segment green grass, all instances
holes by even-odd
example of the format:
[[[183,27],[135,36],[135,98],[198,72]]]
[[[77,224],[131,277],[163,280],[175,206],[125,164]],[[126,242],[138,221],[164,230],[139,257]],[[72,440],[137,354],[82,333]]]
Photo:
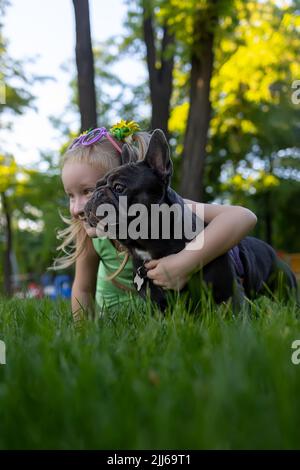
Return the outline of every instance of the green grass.
[[[81,331],[74,329],[70,316],[68,304],[34,300],[0,301],[0,339],[5,341],[7,350],[6,365],[0,365],[0,449],[228,449],[300,449],[300,367],[291,363],[291,343],[300,337],[300,324],[294,303],[283,305],[262,298],[253,304],[251,314],[233,318],[227,306],[215,308],[208,302],[199,316],[187,314],[180,303],[165,317],[136,309],[112,313],[96,321],[88,321]]]

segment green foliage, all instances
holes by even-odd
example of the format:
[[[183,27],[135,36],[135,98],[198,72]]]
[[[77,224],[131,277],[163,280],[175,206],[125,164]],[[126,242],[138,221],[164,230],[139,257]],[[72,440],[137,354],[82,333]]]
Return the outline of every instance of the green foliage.
[[[148,83],[134,85],[126,84],[117,67],[120,60],[132,54],[144,61],[147,55],[142,32],[142,7],[153,13],[157,51],[157,68],[161,63],[161,42],[163,26],[167,23],[176,36],[175,54],[174,87],[170,128],[175,171],[173,186],[177,189],[181,174],[181,155],[188,111],[188,95],[193,22],[196,14],[202,14],[205,32],[213,27],[216,35],[215,48],[215,70],[211,86],[212,116],[206,162],[206,187],[205,202],[216,199],[248,206],[258,215],[257,235],[265,238],[266,200],[272,215],[275,247],[291,251],[299,251],[300,214],[297,202],[299,198],[299,108],[291,102],[291,82],[299,77],[299,2],[255,1],[219,1],[215,10],[211,10],[214,2],[194,0],[137,0],[128,2],[125,38],[112,38],[94,47],[96,88],[99,106],[98,110],[100,125],[111,125],[121,118],[138,121],[143,129],[149,129],[149,109],[150,101]],[[41,155],[41,159],[48,162],[48,172],[31,171],[14,167],[12,162],[5,175],[3,164],[0,173],[0,186],[6,190],[13,213],[14,245],[21,272],[36,270],[43,271],[55,255],[56,229],[62,227],[57,208],[67,208],[56,163],[51,162],[52,156]],[[15,63],[7,53],[6,41],[0,31],[0,72],[6,83],[6,106],[0,105],[1,124],[9,125],[13,115],[25,112],[28,106],[33,106],[33,97],[29,91],[33,78],[26,73],[26,63]],[[67,141],[70,135],[70,123],[56,117],[51,120],[60,127]],[[77,112],[76,78],[71,83],[73,94],[70,109]],[[0,11],[5,14],[6,1],[0,0]],[[0,256],[4,246],[0,238]]]
[[[290,8],[277,6],[275,2],[270,0],[262,2],[235,2],[235,11],[220,20],[215,49],[215,70],[211,85],[211,97],[213,108],[210,134],[211,140],[207,151],[214,154],[225,149],[233,160],[239,161],[251,147],[255,138],[265,153],[294,145],[299,141],[298,118],[297,108],[291,103],[292,81],[298,78],[300,72],[297,60],[297,55],[299,48],[299,17],[295,2]],[[170,121],[171,130],[184,130],[188,112],[187,98],[178,108],[174,108]],[[181,81],[181,85],[185,84],[186,72],[177,72],[177,80]]]
[[[299,118],[298,107],[291,102],[293,80],[299,78],[298,52],[299,48],[299,2],[278,3],[273,0],[218,2],[214,10],[213,2],[193,0],[181,1],[143,1],[129,2],[126,26],[128,33],[122,45],[124,51],[135,53],[137,57],[145,58],[142,29],[142,6],[152,12],[157,42],[161,36],[162,25],[166,22],[176,38],[174,81],[171,116],[169,122],[175,170],[173,185],[176,189],[179,185],[182,149],[188,114],[190,62],[193,46],[193,23],[197,14],[201,15],[204,26],[201,33],[215,29],[215,65],[211,88],[212,115],[207,152],[205,183],[206,188],[205,201],[210,201],[217,198],[229,202],[242,202],[257,212],[261,212],[255,202],[259,200],[258,193],[264,194],[274,184],[278,185],[276,194],[283,192],[286,179],[296,183],[299,179],[299,156],[296,148],[299,144]],[[285,222],[279,231],[284,234],[289,210],[285,206],[281,220]],[[277,157],[283,152],[289,153],[289,149],[293,156]],[[297,218],[289,222],[298,230]],[[285,249],[290,249],[291,245],[286,240]],[[263,216],[261,226],[265,223]]]
[[[291,253],[300,253],[300,241],[299,237],[300,229],[300,208],[298,202],[300,199],[300,185],[298,181],[287,181],[282,181],[281,185],[275,189],[272,195],[273,199],[277,202],[274,205],[274,244],[279,249],[285,250]]]
[[[57,256],[56,247],[58,243],[56,238],[57,230],[63,228],[64,224],[61,219],[59,214],[59,210],[66,214],[68,210],[67,205],[67,199],[64,193],[59,174],[55,168],[51,168],[44,172],[33,172],[27,186],[26,194],[21,195],[14,200],[14,215],[17,221],[22,220],[22,224],[19,223],[15,231],[15,249],[21,272],[33,272],[38,275],[44,272],[48,267],[52,265],[53,259]]]
[[[45,271],[52,263],[56,254],[57,239],[56,241],[57,229],[62,228],[64,225],[59,215],[58,208],[63,212],[67,213],[67,201],[62,186],[58,168],[50,163],[46,172],[26,169],[16,163],[13,157],[2,157],[0,159],[1,164],[0,171],[0,191],[5,191],[9,206],[12,219],[13,239],[13,250],[17,258],[19,273],[25,274],[33,273],[37,276]],[[0,268],[0,286],[3,281],[2,262]],[[0,240],[1,245],[0,256],[2,253],[4,240]]]
[[[238,2],[237,12],[239,17],[239,22],[230,39],[228,35],[221,37],[216,52],[216,71],[212,83],[212,99],[214,103],[214,113],[211,125],[212,147],[216,150],[224,147],[234,161],[240,160],[256,141],[266,156],[273,151],[296,145],[299,140],[298,117],[296,108],[291,101],[291,84],[299,75],[300,70],[297,64],[297,56],[300,44],[298,31],[299,16],[296,11],[296,5],[289,7],[279,7],[272,1],[265,2]],[[239,37],[239,43],[234,39]]]
[[[266,222],[265,199],[268,192],[268,209],[273,221],[274,243],[276,247],[291,251],[298,251],[300,247],[296,236],[292,243],[286,227],[294,234],[300,231],[299,216],[296,203],[291,206],[300,177],[299,138],[299,106],[292,102],[292,82],[299,78],[300,73],[298,59],[299,43],[299,2],[278,3],[272,0],[259,1],[234,1],[232,13],[228,9],[220,20],[216,30],[214,75],[211,84],[212,117],[207,148],[205,183],[206,188],[205,201],[218,200],[246,205],[251,208],[259,217],[258,234],[265,238],[264,226]],[[181,154],[189,106],[188,101],[188,89],[189,69],[183,68],[187,56],[181,55],[174,74],[175,86],[172,112],[169,123],[170,130],[177,138],[176,154]],[[277,197],[280,202],[280,215],[277,201]],[[292,193],[287,198],[290,188]],[[186,7],[188,2],[183,3]]]
[[[29,106],[33,106],[34,97],[29,90],[34,80],[33,77],[27,75],[24,71],[24,62],[13,60],[7,53],[6,43],[0,31],[0,79],[1,85],[4,84],[5,90],[5,102],[0,102],[0,109],[1,127],[11,127],[11,123],[10,116],[16,114],[22,114]]]
[[[282,305],[262,298],[253,304],[251,316],[233,318],[226,306],[215,308],[208,304],[204,305],[201,315],[189,315],[182,304],[178,303],[172,312],[164,316],[126,307],[110,313],[94,322],[88,321],[80,332],[72,326],[69,304],[30,300],[14,300],[0,303],[0,339],[6,342],[6,365],[0,365],[0,449],[233,449],[299,449],[300,384],[299,367],[291,363],[291,343],[300,336],[300,327],[296,309],[292,303]]]

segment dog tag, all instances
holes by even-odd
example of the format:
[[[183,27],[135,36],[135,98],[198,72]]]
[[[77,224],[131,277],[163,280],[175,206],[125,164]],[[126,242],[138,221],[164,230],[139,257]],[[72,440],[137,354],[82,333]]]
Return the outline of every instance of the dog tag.
[[[144,282],[144,279],[142,277],[141,278],[137,272],[134,279],[134,283],[137,287],[138,292],[141,288]]]

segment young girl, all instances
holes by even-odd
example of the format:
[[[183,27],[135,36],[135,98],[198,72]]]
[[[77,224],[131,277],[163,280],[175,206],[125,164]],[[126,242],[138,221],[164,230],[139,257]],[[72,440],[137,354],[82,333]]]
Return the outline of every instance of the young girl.
[[[122,146],[125,140],[140,161],[144,158],[151,135],[145,132],[139,132],[136,123],[122,122],[112,127],[109,132],[104,128],[92,131],[74,140],[63,157],[62,168],[62,182],[69,201],[71,219],[63,219],[69,226],[58,234],[58,238],[63,240],[58,249],[64,250],[65,256],[55,260],[54,268],[65,268],[75,263],[75,277],[72,289],[72,312],[75,320],[82,318],[84,312],[93,311],[95,294],[97,307],[101,311],[106,308],[116,307],[121,303],[129,301],[132,295],[137,295],[132,282],[132,264],[127,253],[118,242],[107,238],[95,238],[95,229],[91,228],[85,220],[84,207],[93,192],[97,181],[109,171],[121,164]],[[204,230],[204,240],[202,248],[198,250],[190,250],[188,245],[179,253],[145,263],[147,275],[156,284],[167,289],[181,289],[186,283],[190,274],[238,244],[256,224],[256,216],[249,210],[239,206],[194,203],[193,210],[199,209],[204,211],[204,221],[209,224]],[[71,244],[75,248],[70,253],[65,249]]]

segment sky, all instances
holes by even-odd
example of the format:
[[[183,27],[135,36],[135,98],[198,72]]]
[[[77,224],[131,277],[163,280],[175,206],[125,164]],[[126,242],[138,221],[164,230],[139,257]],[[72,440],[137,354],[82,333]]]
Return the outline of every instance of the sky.
[[[14,125],[12,133],[1,129],[1,141],[5,143],[5,151],[13,153],[18,163],[27,166],[33,166],[40,158],[40,152],[57,151],[62,143],[60,132],[54,129],[48,116],[62,116],[70,99],[70,92],[68,84],[70,80],[70,73],[63,71],[62,66],[75,59],[75,25],[74,12],[72,0],[10,0],[10,5],[7,9],[4,21],[3,35],[8,41],[8,55],[14,59],[35,59],[34,63],[30,63],[25,66],[25,70],[35,75],[53,77],[54,80],[48,80],[43,83],[34,83],[31,92],[37,98],[35,104],[38,110],[27,110],[23,116],[13,118]],[[113,35],[121,34],[123,30],[122,25],[127,10],[123,0],[90,0],[91,35],[93,44],[104,40]],[[126,82],[140,82],[141,78],[145,76],[144,66],[133,59],[127,59],[118,67]],[[78,128],[78,114],[74,118],[74,130]]]

